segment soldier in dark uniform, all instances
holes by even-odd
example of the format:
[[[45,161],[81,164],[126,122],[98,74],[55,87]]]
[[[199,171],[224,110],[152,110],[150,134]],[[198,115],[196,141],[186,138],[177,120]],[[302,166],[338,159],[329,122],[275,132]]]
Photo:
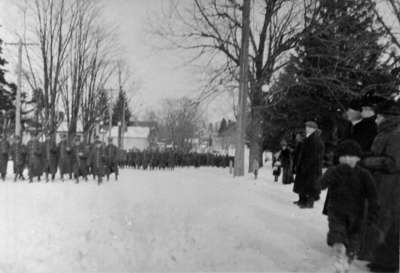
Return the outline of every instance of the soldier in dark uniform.
[[[0,170],[1,178],[4,182],[6,175],[10,149],[10,145],[5,134],[4,134],[1,141],[0,142]]]
[[[173,150],[169,150],[168,153],[168,167],[170,170],[174,170],[175,166],[175,154]]]
[[[66,135],[62,135],[60,143],[58,145],[59,162],[59,166],[61,178],[62,181],[64,181],[64,174],[69,174],[69,178],[72,179],[72,161],[71,159],[72,155],[72,151],[71,146],[68,140]]]
[[[93,167],[93,174],[95,178],[96,176],[98,180],[98,184],[99,186],[102,182],[103,177],[105,173],[105,157],[106,159],[105,151],[105,147],[104,143],[99,140],[98,136],[97,135],[91,154],[91,159]]]
[[[40,181],[42,173],[43,173],[43,160],[42,145],[39,141],[39,138],[37,134],[32,133],[31,135],[31,139],[29,140],[27,144],[28,158],[28,170],[29,182],[32,183],[34,177],[38,177],[38,181]]]
[[[46,141],[43,144],[43,154],[44,170],[46,178],[46,182],[50,181],[49,180],[49,174],[51,174],[51,180],[54,181],[56,172],[57,172],[58,151],[54,135],[49,135],[49,133],[46,137]]]
[[[118,180],[118,173],[119,175],[118,168],[118,149],[112,142],[112,137],[108,137],[108,144],[106,147],[106,168],[107,182],[109,179],[109,177],[111,173],[115,173],[115,180]]]
[[[23,171],[24,171],[26,155],[26,147],[22,144],[21,137],[17,135],[14,139],[14,142],[12,146],[12,151],[13,167],[15,176],[14,178],[14,182],[16,182],[18,178],[24,180]]]
[[[75,139],[74,146],[72,147],[73,165],[73,169],[74,177],[76,181],[76,183],[79,183],[79,177],[82,176],[87,182],[87,173],[88,167],[87,165],[89,154],[88,146],[83,142],[79,136],[76,136]]]

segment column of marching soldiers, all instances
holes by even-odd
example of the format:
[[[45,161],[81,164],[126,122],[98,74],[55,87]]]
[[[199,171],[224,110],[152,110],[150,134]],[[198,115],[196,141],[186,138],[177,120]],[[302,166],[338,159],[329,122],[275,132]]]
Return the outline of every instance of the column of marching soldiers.
[[[79,136],[75,136],[72,141],[69,141],[66,135],[62,135],[59,143],[56,143],[55,135],[46,135],[44,142],[40,142],[38,134],[31,133],[30,138],[26,145],[22,143],[21,137],[16,136],[9,142],[6,136],[3,136],[0,142],[0,172],[2,180],[5,180],[7,173],[7,167],[9,159],[13,160],[14,181],[25,180],[23,173],[27,168],[29,181],[31,184],[35,178],[39,181],[44,174],[46,183],[50,179],[54,181],[57,171],[59,171],[62,182],[65,176],[75,180],[78,184],[81,177],[88,182],[88,176],[92,175],[95,180],[97,177],[98,184],[102,184],[104,176],[109,180],[110,174],[115,173],[115,180],[118,180],[118,149],[112,142],[112,138],[107,145],[96,136],[93,144],[86,144]]]
[[[61,140],[57,144],[54,135],[46,135],[45,140],[41,143],[39,134],[31,133],[30,138],[27,144],[23,144],[20,136],[15,136],[10,142],[4,134],[0,142],[0,172],[1,178],[4,182],[7,174],[7,166],[10,158],[13,162],[14,181],[25,180],[23,173],[26,168],[30,184],[36,179],[40,182],[43,175],[47,183],[51,179],[53,182],[58,170],[62,182],[66,176],[67,178],[74,179],[78,184],[81,177],[88,182],[88,176],[92,175],[100,185],[105,177],[109,180],[111,174],[113,173],[118,181],[119,167],[125,168],[128,167],[145,170],[174,170],[175,167],[184,167],[193,166],[195,167],[206,166],[224,167],[233,166],[233,157],[226,155],[218,155],[210,153],[186,153],[177,151],[170,149],[161,151],[157,149],[150,149],[142,151],[135,149],[127,151],[118,148],[112,143],[112,138],[108,138],[107,144],[100,140],[98,136],[94,136],[94,142],[89,144],[85,143],[80,136],[75,136],[71,142],[66,135],[61,135]]]
[[[234,157],[227,155],[222,155],[211,153],[184,152],[171,149],[162,150],[154,149],[149,149],[142,151],[132,149],[128,151],[121,151],[122,153],[119,164],[122,167],[129,167],[137,169],[150,170],[173,170],[177,167],[220,167],[225,168],[229,166],[233,167]]]

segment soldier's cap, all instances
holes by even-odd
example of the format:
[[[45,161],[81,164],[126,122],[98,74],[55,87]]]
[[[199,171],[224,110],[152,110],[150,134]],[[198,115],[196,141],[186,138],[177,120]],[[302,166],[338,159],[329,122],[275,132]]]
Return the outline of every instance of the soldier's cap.
[[[318,125],[315,121],[309,120],[311,121],[306,121],[305,123],[305,127],[314,128],[314,129],[318,129]]]
[[[386,99],[382,97],[370,94],[367,94],[362,98],[360,103],[361,105],[361,107],[370,107],[375,109],[377,106],[379,104],[385,101],[386,101]]]

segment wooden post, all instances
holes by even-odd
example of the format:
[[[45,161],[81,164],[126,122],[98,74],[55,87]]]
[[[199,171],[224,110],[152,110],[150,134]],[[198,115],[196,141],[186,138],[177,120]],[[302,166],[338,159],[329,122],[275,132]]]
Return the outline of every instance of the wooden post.
[[[248,73],[249,69],[248,64],[249,39],[250,25],[250,0],[243,0],[242,19],[242,26],[243,24],[242,33],[241,49],[240,60],[240,79],[239,100],[238,115],[237,128],[236,139],[234,172],[234,176],[244,176],[244,168],[245,170],[244,162],[245,140],[246,126],[245,122],[246,116],[246,108],[248,88]]]

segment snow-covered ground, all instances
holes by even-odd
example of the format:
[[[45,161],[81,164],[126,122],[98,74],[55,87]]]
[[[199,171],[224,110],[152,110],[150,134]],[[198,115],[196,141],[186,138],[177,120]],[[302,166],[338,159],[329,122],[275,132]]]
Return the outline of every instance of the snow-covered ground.
[[[302,210],[291,203],[298,198],[292,192],[292,186],[273,182],[270,167],[261,169],[260,178],[256,181],[250,176],[235,179],[229,176],[227,169],[208,168],[192,169],[178,169],[173,172],[165,171],[145,171],[126,169],[121,171],[121,179],[117,182],[112,180],[99,186],[93,181],[76,184],[72,181],[48,183],[13,183],[10,176],[6,182],[0,182],[0,272],[39,272],[155,272],[221,271],[294,272],[328,272],[331,263],[330,250],[326,244],[327,220],[321,213],[323,201],[317,202],[314,209]],[[366,272],[364,263],[356,262],[352,268],[352,272]],[[320,199],[325,200],[325,192]]]

